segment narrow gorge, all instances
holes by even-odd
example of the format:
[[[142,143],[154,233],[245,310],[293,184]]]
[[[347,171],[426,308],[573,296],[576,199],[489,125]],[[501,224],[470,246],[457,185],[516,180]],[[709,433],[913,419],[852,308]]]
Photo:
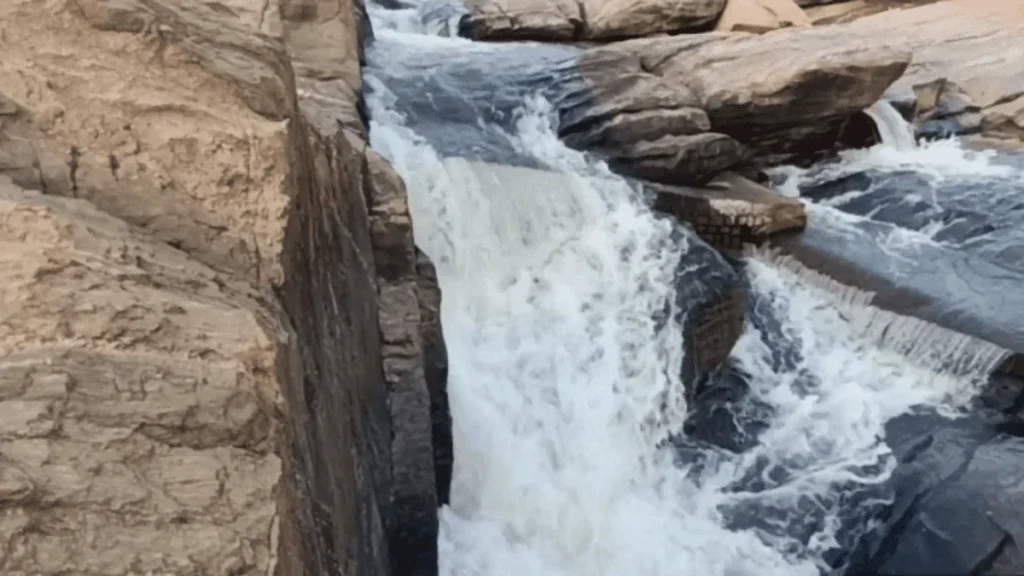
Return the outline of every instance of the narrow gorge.
[[[0,575],[142,576],[599,576],[864,576],[1016,573],[1024,569],[1021,481],[1024,468],[1024,6],[996,0],[365,0],[10,0],[0,5],[0,445]]]

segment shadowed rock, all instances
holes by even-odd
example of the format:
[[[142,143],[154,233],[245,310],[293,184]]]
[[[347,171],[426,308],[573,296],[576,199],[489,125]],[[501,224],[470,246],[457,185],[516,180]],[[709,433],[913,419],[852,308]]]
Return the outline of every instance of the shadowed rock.
[[[881,525],[863,537],[851,556],[848,574],[930,574],[947,573],[989,575],[1020,573],[1024,566],[1024,553],[1018,544],[1024,536],[1024,527],[1017,512],[1022,505],[1019,487],[1024,478],[1024,442],[1019,424],[1011,422],[987,422],[984,418],[972,417],[950,421],[936,415],[921,414],[898,417],[886,426],[886,438],[898,460],[897,468],[887,484],[892,503],[877,518]]]
[[[441,293],[434,266],[426,255],[418,251],[417,271],[425,374],[430,393],[434,465],[436,480],[437,503],[442,506],[448,503],[454,460],[452,437],[452,424],[447,391],[447,379],[448,369],[447,350],[444,340],[440,317]]]
[[[609,166],[621,173],[658,182],[673,182],[703,184],[719,173],[735,166],[744,160],[747,152],[742,145],[732,138],[723,134],[709,133],[689,135],[668,135],[653,141],[645,140],[620,147],[600,150],[607,153]]]
[[[723,173],[710,182],[706,188],[674,187],[649,183],[648,188],[656,194],[654,209],[670,214],[691,225],[700,237],[718,250],[737,250],[748,244],[761,244],[774,235],[784,232],[798,232],[805,228],[807,219],[803,204],[799,201],[781,196],[734,173]]]
[[[683,360],[682,375],[690,404],[711,383],[716,381],[736,343],[743,333],[746,314],[744,297],[745,289],[742,278],[722,255],[687,230],[681,229],[677,232],[688,247],[679,263],[675,286],[678,321],[682,323],[686,353]]]

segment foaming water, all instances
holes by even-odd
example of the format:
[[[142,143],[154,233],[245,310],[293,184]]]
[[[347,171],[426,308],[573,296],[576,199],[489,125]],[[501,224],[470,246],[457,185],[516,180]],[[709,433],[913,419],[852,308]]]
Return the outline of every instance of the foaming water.
[[[429,0],[418,2],[404,2],[399,6],[387,9],[373,2],[367,3],[366,8],[376,30],[409,34],[454,38],[459,35],[460,21],[467,12],[466,8],[458,1],[446,0]]]
[[[914,129],[887,100],[882,99],[877,101],[865,111],[873,120],[879,133],[881,143],[891,148],[902,151],[908,151],[916,148],[916,139]]]
[[[774,319],[776,331],[751,322],[733,353],[736,368],[749,376],[751,409],[736,416],[765,420],[755,445],[739,453],[702,445],[692,458],[674,444],[688,415],[681,373],[684,345],[681,323],[656,320],[687,313],[676,309],[677,264],[695,239],[669,219],[654,216],[638,191],[600,162],[565,147],[555,135],[552,107],[540,96],[525,98],[510,123],[455,126],[467,139],[498,128],[515,154],[533,159],[528,169],[442,154],[402,111],[403,93],[392,91],[389,78],[401,76],[401,62],[384,75],[368,69],[371,144],[393,164],[406,181],[417,243],[435,262],[443,296],[441,314],[449,356],[448,384],[455,458],[450,504],[441,511],[440,569],[443,576],[595,576],[600,575],[815,576],[830,567],[829,553],[846,548],[871,525],[870,511],[888,501],[883,486],[895,464],[883,437],[886,421],[919,405],[957,407],[973,394],[987,369],[983,362],[962,362],[953,374],[928,354],[909,359],[865,327],[874,311],[854,297],[840,306],[829,290],[782,265],[753,258],[746,267],[759,314]],[[467,49],[465,41],[378,32],[378,42],[422,43],[424,52],[450,46],[453,55]]]
[[[991,373],[1007,357],[1008,351],[989,342],[911,317],[897,314],[871,306],[875,293],[843,284],[830,277],[808,268],[792,257],[772,249],[748,249],[748,256],[777,268],[782,268],[799,277],[802,283],[812,286],[830,296],[831,303],[848,321],[851,332],[877,349],[894,352],[918,365],[929,366],[937,373],[955,377],[966,376],[961,393],[950,397],[944,407],[965,405],[973,395],[972,376]]]
[[[963,178],[1010,177],[1015,174],[1014,167],[992,161],[999,155],[994,150],[971,150],[955,139],[924,141],[913,147],[895,147],[883,142],[868,148],[841,151],[838,160],[810,168],[803,169],[792,166],[781,166],[770,171],[777,179],[777,188],[782,194],[792,197],[800,196],[799,185],[854,174],[878,170],[887,171],[912,171],[932,179]]]
[[[803,197],[818,204],[918,232],[946,245],[975,252],[1002,266],[1024,272],[1024,184],[1024,156],[987,150],[971,150],[956,139],[923,142],[915,149],[899,149],[883,144],[867,149],[844,151],[837,160],[806,169],[787,167],[775,169],[773,177],[780,192],[788,196]]]

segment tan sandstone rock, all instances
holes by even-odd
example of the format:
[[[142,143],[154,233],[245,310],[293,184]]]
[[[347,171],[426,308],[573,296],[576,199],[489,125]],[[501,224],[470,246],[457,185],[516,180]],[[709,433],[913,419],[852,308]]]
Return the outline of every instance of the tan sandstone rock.
[[[593,48],[583,55],[579,68],[594,98],[566,115],[560,128],[567,142],[577,147],[601,150],[616,163],[641,168],[632,174],[672,184],[701,184],[712,172],[745,162],[743,150],[758,164],[810,161],[825,156],[843,144],[845,134],[860,112],[886,93],[913,92],[941,80],[945,91],[941,106],[920,105],[918,123],[952,118],[965,130],[975,126],[987,135],[1020,138],[1024,133],[1024,3],[956,0],[887,11],[846,24],[810,29],[781,30],[764,36],[709,34],[634,40]],[[743,147],[722,148],[720,137],[706,140],[718,146],[718,154],[733,153],[730,158],[716,158],[715,150],[695,151],[702,133],[716,133],[733,139]],[[679,152],[670,171],[663,169],[666,141]]]
[[[966,106],[956,114],[981,111],[981,128],[987,135],[1024,138],[1024,4],[999,0],[953,0],[901,10],[894,10],[861,19],[847,26],[860,38],[862,46],[882,37],[913,54],[912,63],[892,89],[905,90],[941,79],[966,96],[975,109]]]
[[[751,159],[766,164],[819,158],[836,147],[844,127],[851,117],[875,102],[906,69],[911,53],[882,43],[847,42],[837,29],[784,29],[763,36],[714,33],[667,38],[631,40],[589,50],[581,57],[580,70],[593,94],[593,100],[566,115],[560,128],[571,145],[602,150],[614,160],[621,157],[640,169],[633,174],[673,185],[700,185],[717,172]],[[672,148],[683,157],[672,156],[671,170],[665,170],[662,160]],[[675,140],[686,144],[662,145]]]
[[[810,26],[810,20],[801,8],[792,0],[729,0],[723,12],[716,25],[716,30],[723,31],[728,31],[762,33],[779,28],[794,26]]]
[[[902,7],[893,0],[849,0],[839,3],[806,6],[803,10],[813,25],[839,24],[853,21],[866,16],[886,11],[894,7]]]
[[[23,108],[47,139],[32,142],[42,161],[48,193],[87,198],[102,210],[148,230],[158,239],[180,247],[208,264],[250,275],[281,279],[279,259],[288,199],[285,190],[287,131],[287,86],[274,74],[283,75],[285,62],[276,63],[282,70],[239,67],[231,58],[248,51],[272,53],[273,46],[245,25],[258,22],[259,11],[237,1],[238,19],[217,14],[208,4],[196,2],[151,2],[145,10],[131,2],[108,3],[95,0],[48,2],[13,0],[0,5],[0,29],[5,39],[4,57],[0,63],[0,91]],[[223,47],[215,49],[207,43],[211,61],[205,62],[175,39],[186,37],[201,47],[201,29],[217,25]],[[132,33],[100,32],[88,24]]]
[[[520,39],[543,40],[606,40],[690,31],[710,28],[725,8],[725,0],[466,0],[473,37],[484,40]]]
[[[904,77],[895,83],[892,92],[904,99],[917,99],[914,121],[919,125],[939,121],[961,132],[983,131],[986,137],[1021,139],[1024,134],[1024,102],[1020,100],[1020,86],[1024,71],[1024,4],[998,0],[856,0],[849,2],[812,7],[807,11],[816,25],[847,23],[837,37],[850,37],[845,41],[867,45],[879,39],[913,53],[913,60]]]
[[[419,544],[436,540],[436,499],[432,466],[430,398],[423,372],[423,350],[417,261],[402,183],[386,163],[367,149],[358,112],[360,9],[347,0],[11,0],[0,5],[0,262],[0,571],[6,576],[74,574],[130,575],[391,573],[413,573],[436,565],[436,550]]]
[[[843,3],[849,0],[795,0],[798,5],[803,7],[834,4],[837,3]]]
[[[244,283],[233,282],[173,248],[155,242],[84,201],[49,196],[24,190],[0,175],[0,427],[0,499],[5,505],[0,527],[0,565],[6,575],[50,574],[217,573],[230,564],[239,574],[264,573],[275,564],[277,523],[275,495],[281,464],[274,452],[281,397],[273,377],[275,347],[256,299]]]

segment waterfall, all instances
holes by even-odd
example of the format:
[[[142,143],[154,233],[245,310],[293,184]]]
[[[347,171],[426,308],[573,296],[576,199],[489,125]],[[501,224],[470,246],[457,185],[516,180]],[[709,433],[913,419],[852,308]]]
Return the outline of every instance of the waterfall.
[[[887,100],[877,100],[872,106],[864,111],[875,123],[882,145],[903,151],[915,149],[917,145],[914,129]]]
[[[684,347],[680,322],[657,320],[676,317],[676,285],[701,278],[677,275],[677,264],[695,239],[677,223],[652,213],[641,193],[598,160],[562,145],[554,129],[556,111],[536,90],[505,80],[554,50],[526,44],[481,43],[426,35],[409,19],[386,18],[371,9],[378,35],[367,51],[366,79],[371,145],[393,164],[407,185],[417,244],[436,264],[443,300],[441,315],[449,354],[448,391],[453,422],[454,468],[450,504],[441,510],[440,569],[442,576],[817,576],[828,567],[825,554],[850,543],[843,517],[867,514],[861,508],[885,498],[867,495],[887,480],[896,464],[883,438],[885,423],[917,406],[957,405],[968,399],[987,374],[982,362],[966,363],[954,375],[943,370],[939,360],[920,353],[911,361],[900,346],[882,346],[884,327],[863,299],[852,298],[841,308],[821,282],[770,259],[750,259],[747,270],[756,310],[733,354],[736,368],[750,377],[750,403],[736,409],[736,420],[756,420],[761,430],[753,447],[738,453],[700,445],[687,453],[675,441],[689,412],[680,378]],[[448,74],[479,74],[496,92],[478,94],[458,86]],[[478,161],[505,153],[513,167]],[[519,100],[511,112],[496,109],[513,94]],[[480,117],[464,118],[467,110],[479,110]]]

